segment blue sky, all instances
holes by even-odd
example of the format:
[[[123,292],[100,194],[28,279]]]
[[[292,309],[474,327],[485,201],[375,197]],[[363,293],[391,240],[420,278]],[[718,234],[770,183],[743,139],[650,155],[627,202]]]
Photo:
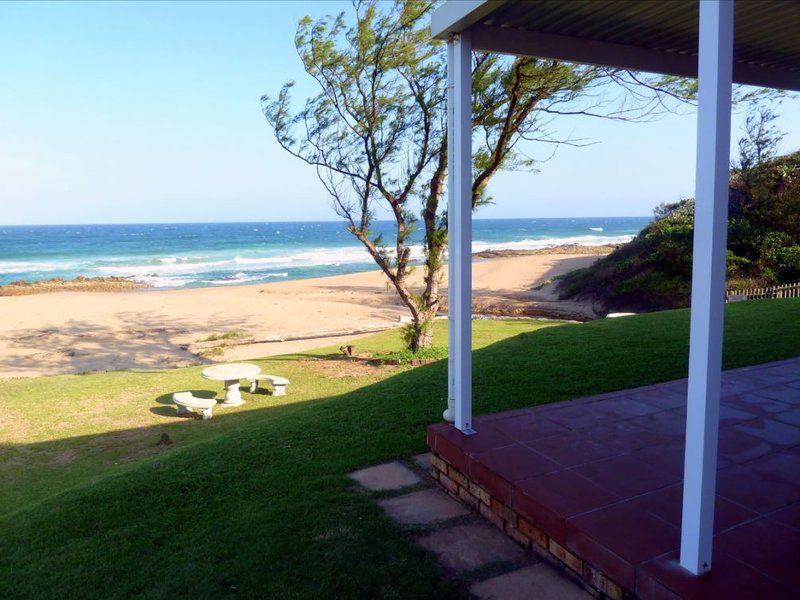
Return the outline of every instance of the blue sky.
[[[278,148],[260,111],[260,95],[277,92],[285,80],[297,80],[297,93],[312,92],[293,47],[293,35],[298,19],[306,14],[318,16],[348,7],[344,2],[253,3],[0,3],[0,223],[68,223],[304,220],[336,218],[312,170]],[[646,215],[655,204],[693,194],[695,118],[691,113],[638,124],[564,117],[558,129],[598,143],[586,148],[564,148],[537,173],[502,173],[489,186],[496,204],[480,210],[478,217],[545,217]],[[788,133],[783,150],[800,149],[800,100],[783,103],[779,126]],[[740,134],[742,114],[734,117],[734,141]]]

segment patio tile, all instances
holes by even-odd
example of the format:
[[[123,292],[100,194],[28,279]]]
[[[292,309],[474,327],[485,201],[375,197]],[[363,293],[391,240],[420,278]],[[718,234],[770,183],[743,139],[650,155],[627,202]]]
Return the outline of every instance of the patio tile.
[[[539,476],[517,482],[511,503],[513,510],[563,545],[565,538],[565,527],[567,518],[609,505],[620,500],[619,496],[604,489],[572,471],[565,470]]]
[[[788,526],[792,527],[797,530],[800,530],[800,503],[797,503],[783,508],[769,514],[768,517],[773,520]]]
[[[681,379],[675,380],[658,384],[656,385],[660,388],[667,390],[678,392],[686,397],[688,390],[688,378],[683,378]]]
[[[665,386],[660,386],[656,388],[639,391],[633,391],[627,396],[634,400],[652,405],[663,410],[685,407],[687,402],[686,391]]]
[[[717,481],[717,493],[722,496],[751,510],[761,513],[771,512],[788,505],[800,501],[800,487],[773,474],[751,465],[735,465],[719,470]]]
[[[796,408],[780,413],[776,414],[774,418],[778,421],[788,424],[796,426],[800,426],[800,408]]]
[[[755,436],[738,428],[738,427],[732,427],[720,428],[718,442],[718,453],[720,457],[725,458],[735,463],[743,463],[773,452],[781,448],[760,437]]]
[[[682,409],[672,409],[674,410],[661,411],[648,415],[632,419],[627,423],[631,426],[640,427],[648,431],[664,434],[682,440],[685,434],[686,420],[685,412],[677,412]],[[753,418],[747,413],[742,413],[748,418]]]
[[[763,414],[755,414],[746,410],[743,406],[735,404],[726,400],[722,400],[720,406],[719,421],[721,430],[724,428],[729,429],[738,424],[748,421],[763,417]],[[685,407],[671,411],[680,417],[685,423],[687,412]]]
[[[800,446],[789,450],[765,456],[744,465],[750,467],[773,478],[780,480],[800,488]]]
[[[535,565],[518,570],[473,584],[469,590],[473,595],[482,600],[529,600],[533,597],[537,600],[591,600],[592,596],[576,584],[547,564],[540,563]]]
[[[761,388],[763,384],[745,376],[733,373],[723,373],[721,385],[722,397],[739,394]]]
[[[721,551],[776,579],[783,584],[800,593],[800,538],[800,532],[787,526],[769,519],[763,518],[740,526],[720,535],[718,541],[718,545]]]
[[[582,405],[573,405],[570,401],[560,406],[555,407],[546,413],[548,419],[571,430],[576,431],[588,429],[605,423],[609,423],[612,419],[606,415],[599,415],[588,410],[586,404]],[[611,401],[607,400],[602,402]]]
[[[435,432],[432,448],[448,462],[464,473],[468,472],[469,466],[469,457],[475,454],[496,448],[514,444],[513,440],[498,430],[487,424],[482,424],[474,435],[465,435],[453,426],[449,424],[444,428]]]
[[[653,469],[661,472],[677,481],[683,479],[685,446],[683,442],[679,443],[665,444],[651,446],[647,446],[631,453],[633,457],[648,464]]]
[[[534,450],[565,467],[571,467],[620,454],[620,451],[597,440],[577,432],[559,435],[525,443],[526,446]]]
[[[629,397],[623,396],[623,397],[611,399],[600,402],[593,403],[588,406],[588,410],[600,418],[609,418],[613,420],[619,420],[639,417],[653,413],[660,412],[661,408],[652,404],[638,401]]]
[[[421,479],[412,471],[404,465],[396,461],[392,462],[365,468],[349,474],[349,477],[356,481],[365,488],[372,491],[385,491],[396,490],[421,483]]]
[[[785,365],[780,365],[765,367],[746,368],[739,371],[740,374],[759,383],[763,386],[774,386],[778,384],[784,385],[800,379],[800,371],[794,365],[789,364]]]
[[[642,425],[643,418],[635,418],[627,420],[614,422],[600,427],[585,431],[585,435],[621,452],[625,453],[634,451],[649,445],[660,445],[682,440],[682,437],[668,431],[666,427],[660,428],[652,423],[647,428]],[[666,420],[671,417],[662,417]]]
[[[756,393],[748,393],[730,397],[723,400],[723,404],[729,405],[740,409],[750,413],[757,417],[768,418],[772,417],[774,414],[784,412],[791,409],[793,405],[787,402],[772,398],[766,397]]]
[[[514,416],[504,419],[493,420],[491,425],[512,439],[521,442],[530,441],[570,431],[569,429],[535,413],[529,413],[524,415]]]
[[[681,527],[682,500],[683,484],[679,483],[638,497],[632,500],[632,504],[665,521],[676,527]],[[718,532],[726,530],[750,520],[756,518],[758,514],[724,498],[718,495],[715,502],[714,532]]]
[[[795,405],[800,402],[800,392],[796,388],[784,385],[779,386],[765,387],[759,388],[755,393],[760,396]]]
[[[710,572],[700,577],[694,576],[680,566],[678,552],[670,553],[639,565],[636,571],[636,595],[644,600],[747,600],[762,598],[772,600],[786,600],[797,597],[773,579],[758,571],[726,555],[715,548],[713,555],[713,566]]]
[[[800,358],[723,374],[726,389],[721,402],[714,563],[711,573],[699,578],[690,576],[677,563],[681,519],[686,380],[678,381],[479,418],[480,430],[492,431],[489,441],[450,437],[451,425],[436,429],[434,440],[460,441],[471,475],[528,522],[589,565],[610,578],[646,600],[657,598],[772,598],[800,597],[800,564],[800,428]]]
[[[749,421],[737,424],[734,428],[747,434],[764,440],[770,443],[782,446],[794,446],[800,444],[800,428],[771,419],[756,419]]]
[[[420,546],[433,553],[446,573],[450,574],[471,571],[498,562],[520,561],[526,557],[525,551],[503,533],[490,525],[482,522],[479,523],[455,526],[418,537],[417,542]]]
[[[494,496],[504,502],[508,499],[511,485],[515,481],[535,476],[544,473],[561,469],[560,465],[538,453],[521,444],[515,444],[481,453],[471,459],[469,472],[472,479],[485,487]]]
[[[637,564],[678,548],[680,535],[679,529],[637,507],[631,502],[625,502],[572,518],[567,520],[566,541],[567,547],[573,552],[604,572],[613,580],[618,582],[629,589],[634,589],[635,569]]]
[[[426,525],[469,514],[470,510],[463,504],[453,499],[443,492],[437,489],[426,489],[408,494],[379,501],[378,503],[392,520],[402,525]]]
[[[647,463],[630,454],[626,454],[573,468],[574,471],[596,483],[607,490],[625,497],[630,497],[642,494],[676,483],[680,478],[673,474],[657,470]]]

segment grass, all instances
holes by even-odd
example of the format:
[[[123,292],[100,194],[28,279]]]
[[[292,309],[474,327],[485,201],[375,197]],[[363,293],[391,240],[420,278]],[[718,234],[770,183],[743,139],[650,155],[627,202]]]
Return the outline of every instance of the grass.
[[[387,521],[370,498],[353,489],[345,474],[359,467],[425,450],[425,424],[439,421],[446,397],[446,360],[421,367],[376,367],[342,358],[336,349],[259,360],[264,371],[285,374],[292,382],[287,397],[244,394],[249,403],[238,409],[219,409],[210,422],[175,420],[167,395],[182,388],[212,394],[196,367],[154,372],[123,372],[4,381],[0,389],[0,436],[0,598],[91,597],[380,597],[385,598],[460,597],[464,590],[441,579],[433,562]],[[579,324],[526,321],[475,321],[474,389],[476,413],[493,412],[685,377],[688,348],[688,312],[674,311]],[[800,300],[735,303],[727,308],[724,364],[728,368],[800,355]],[[387,353],[399,349],[397,330],[358,340],[358,352]],[[167,450],[156,446],[162,431],[175,441]],[[439,345],[446,343],[445,323],[436,323]]]
[[[371,356],[375,360],[389,363],[404,364],[408,364],[416,360],[429,361],[447,358],[448,352],[446,346],[433,346],[435,347],[421,349],[415,352],[408,349],[404,349],[381,353]]]
[[[204,338],[197,340],[197,343],[217,341],[227,340],[240,338],[248,336],[244,332],[232,330],[227,332],[211,334]]]
[[[209,359],[221,356],[224,354],[225,350],[224,346],[216,346],[211,348],[203,350],[198,351],[197,355],[203,358]]]

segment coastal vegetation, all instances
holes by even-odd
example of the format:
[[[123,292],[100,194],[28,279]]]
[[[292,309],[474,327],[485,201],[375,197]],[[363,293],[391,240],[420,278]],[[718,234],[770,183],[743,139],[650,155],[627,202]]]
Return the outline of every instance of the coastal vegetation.
[[[293,111],[290,82],[274,97],[262,97],[263,111],[281,147],[313,167],[331,198],[335,212],[345,220],[348,231],[359,240],[390,282],[413,319],[406,329],[406,346],[414,352],[433,344],[433,320],[442,302],[440,285],[447,240],[447,215],[443,200],[447,176],[446,45],[430,38],[429,19],[436,2],[403,0],[392,3],[356,0],[351,18],[344,14],[300,21],[295,38],[298,55],[320,92]],[[560,115],[599,117],[631,121],[645,118],[694,92],[685,80],[631,73],[627,71],[528,57],[507,57],[478,51],[473,58],[473,158],[472,207],[492,202],[486,186],[501,169],[535,170],[562,144],[582,146],[587,141],[562,134],[555,123]],[[392,240],[374,232],[374,220],[386,214],[396,222]],[[422,290],[410,285],[410,273],[419,261],[424,272]],[[411,237],[420,227],[423,232],[421,249],[416,250]]]
[[[769,125],[775,114],[763,109],[748,116],[746,134],[739,143],[740,157],[731,172],[728,207],[727,287],[733,290],[800,282],[800,151],[776,157],[775,150],[782,135]],[[694,213],[694,199],[657,206],[654,221],[645,227],[631,242],[620,247],[591,266],[568,274],[559,281],[561,297],[592,301],[607,311],[648,311],[689,306],[690,302]]]
[[[5,285],[0,285],[0,296],[16,296],[61,291],[121,291],[147,287],[146,285],[137,282],[129,278],[112,276],[106,277],[94,277],[78,276],[72,279],[66,279],[59,277],[37,281],[20,280],[11,282]]]
[[[425,425],[438,421],[448,393],[445,360],[419,367],[377,367],[344,358],[336,347],[257,361],[263,369],[290,377],[293,390],[283,398],[245,392],[245,406],[218,410],[211,421],[177,419],[168,397],[175,390],[192,390],[199,395],[219,395],[219,391],[200,378],[200,368],[125,371],[4,380],[0,389],[2,443],[0,454],[0,598],[215,597],[463,597],[465,592],[441,577],[434,561],[417,549],[345,475],[355,469],[394,458],[404,459],[425,450]],[[479,415],[680,378],[687,373],[689,311],[678,310],[584,323],[564,323],[524,320],[475,322],[475,410]],[[800,355],[800,299],[735,303],[726,307],[724,365],[731,368]],[[377,354],[403,350],[397,330],[358,340],[359,350]],[[436,321],[436,339],[446,339],[446,321]]]

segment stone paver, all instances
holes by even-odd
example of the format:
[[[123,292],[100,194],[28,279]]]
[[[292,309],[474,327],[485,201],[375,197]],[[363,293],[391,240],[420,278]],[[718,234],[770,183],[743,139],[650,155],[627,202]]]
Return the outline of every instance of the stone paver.
[[[526,557],[524,550],[503,533],[483,522],[472,524],[458,525],[417,538],[417,542],[420,546],[433,553],[444,570],[450,573],[461,573],[474,570],[496,562],[519,561]]]
[[[469,509],[462,503],[456,501],[437,489],[427,489],[380,501],[379,504],[393,521],[403,525],[426,525],[465,515],[470,513]]]
[[[426,470],[430,467],[431,463],[431,455],[430,451],[425,453],[419,454],[412,457],[412,461],[422,469]]]
[[[482,600],[527,600],[535,598],[537,600],[591,600],[592,596],[572,581],[567,578],[550,565],[543,563],[534,565],[473,584],[470,590],[476,597]]]
[[[426,486],[422,489],[376,501],[389,517],[402,527],[423,527],[429,532],[415,537],[416,544],[434,554],[445,574],[474,576],[474,571],[493,564],[501,563],[518,570],[473,584],[470,590],[477,598],[511,600],[534,598],[538,600],[591,600],[591,596],[547,563],[541,563],[500,531],[475,517],[466,517],[473,513],[466,505],[453,499],[438,488]],[[368,490],[376,492],[399,490],[412,486],[423,486],[424,482],[415,472],[397,460],[352,472],[349,476]],[[411,458],[414,463],[425,470],[430,466],[431,453],[424,453]],[[459,517],[468,518],[448,522]]]
[[[349,476],[367,489],[373,491],[385,491],[398,490],[413,485],[421,483],[421,479],[412,471],[400,462],[396,461],[366,468],[353,472]]]

